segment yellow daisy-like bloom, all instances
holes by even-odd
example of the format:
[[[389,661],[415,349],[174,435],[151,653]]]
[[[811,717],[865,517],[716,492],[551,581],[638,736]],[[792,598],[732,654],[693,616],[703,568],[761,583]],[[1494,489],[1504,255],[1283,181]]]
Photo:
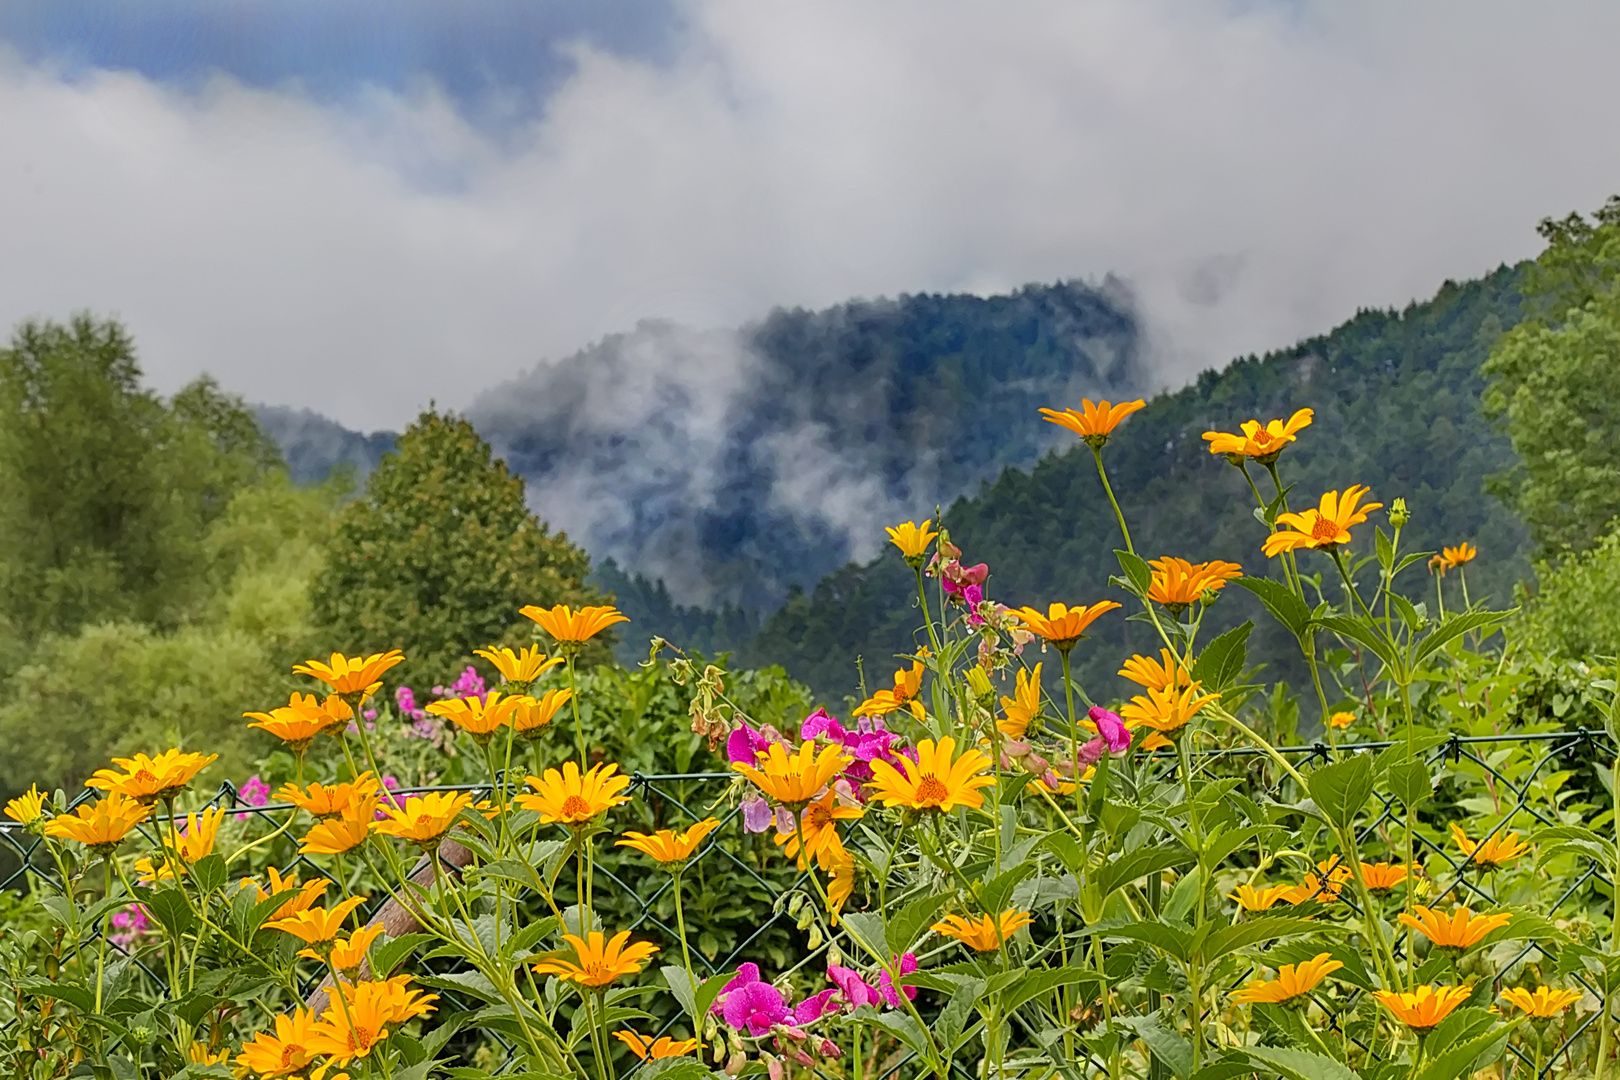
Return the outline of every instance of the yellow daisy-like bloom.
[[[427,705],[425,711],[448,720],[456,726],[472,735],[479,745],[485,745],[499,728],[508,723],[515,709],[529,699],[522,696],[503,695],[501,691],[494,690],[484,694],[437,701]]]
[[[921,566],[925,559],[928,546],[940,534],[930,529],[932,522],[929,518],[919,526],[910,520],[895,527],[884,527],[889,539],[900,551],[907,563],[914,568]]]
[[[999,698],[1006,717],[996,724],[1002,733],[1013,739],[1023,739],[1029,726],[1042,711],[1041,664],[1037,663],[1032,670],[1020,669],[1016,672],[1014,696]]]
[[[876,797],[890,807],[902,806],[918,810],[930,809],[947,812],[960,805],[976,809],[983,805],[984,795],[978,790],[996,783],[995,776],[984,774],[993,766],[990,758],[977,749],[968,749],[953,761],[956,745],[954,738],[947,736],[937,741],[925,739],[918,743],[916,763],[902,756],[899,769],[887,761],[875,760],[871,763],[873,778],[870,785]]]
[[[311,907],[284,918],[268,921],[264,924],[267,928],[279,930],[295,936],[309,945],[318,945],[330,942],[342,931],[344,922],[352,911],[366,901],[364,896],[355,896],[344,900],[330,909]]]
[[[532,605],[520,609],[520,613],[535,622],[560,645],[576,649],[586,641],[601,631],[618,623],[631,621],[613,606],[588,606],[576,610],[560,603],[549,610]]]
[[[554,975],[564,981],[571,981],[593,988],[603,987],[623,976],[639,973],[646,958],[661,950],[650,942],[629,943],[630,931],[621,931],[607,941],[602,931],[591,931],[584,940],[572,934],[563,934],[564,939],[574,950],[574,960],[556,957],[534,964],[534,973]]]
[[[1263,543],[1263,552],[1269,557],[1301,548],[1323,549],[1349,543],[1351,539],[1349,528],[1365,522],[1370,511],[1381,508],[1382,503],[1359,503],[1371,490],[1365,486],[1353,485],[1341,494],[1336,491],[1327,492],[1321,498],[1318,508],[1279,515],[1276,525],[1289,527],[1270,534]]]
[[[1264,1003],[1279,1004],[1296,999],[1312,991],[1331,973],[1342,968],[1344,963],[1331,959],[1330,953],[1320,953],[1310,960],[1294,964],[1284,964],[1277,968],[1277,979],[1269,981],[1256,979],[1231,995],[1232,1001],[1243,1004]]]
[[[838,842],[835,847],[831,846],[823,849],[817,859],[830,874],[827,892],[829,912],[833,926],[838,926],[838,917],[854,889],[855,865],[853,856]]]
[[[1416,1033],[1424,1034],[1436,1027],[1459,1006],[1469,1000],[1473,992],[1470,986],[1425,985],[1417,987],[1414,993],[1403,993],[1388,991],[1374,991],[1373,996],[1393,1015]]]
[[[1339,900],[1344,887],[1352,878],[1352,872],[1349,866],[1336,856],[1330,859],[1317,863],[1317,872],[1306,874],[1302,883],[1294,887],[1289,897],[1289,902],[1299,904],[1314,900],[1328,905]]]
[[[1387,892],[1409,879],[1409,868],[1403,864],[1392,864],[1385,862],[1373,864],[1362,862],[1360,867],[1364,885],[1371,892],[1379,894]]]
[[[1070,608],[1061,602],[1052,602],[1044,615],[1035,608],[1025,607],[1013,613],[1035,633],[1063,652],[1071,650],[1083,636],[1084,632],[1095,619],[1108,612],[1123,606],[1114,601],[1102,601],[1087,607]]]
[[[1476,915],[1466,906],[1457,907],[1450,918],[1430,908],[1420,905],[1414,905],[1414,914],[1400,913],[1399,920],[1402,924],[1421,933],[1437,946],[1462,951],[1478,943],[1492,931],[1508,924],[1512,918],[1510,912],[1491,915]]]
[[[1275,418],[1262,426],[1258,420],[1245,421],[1240,427],[1242,434],[1233,434],[1214,431],[1205,432],[1202,437],[1210,443],[1209,450],[1211,454],[1226,454],[1241,458],[1253,458],[1263,465],[1275,461],[1287,444],[1296,441],[1298,432],[1312,423],[1314,412],[1308,407],[1296,411],[1287,422]]]
[[[632,848],[645,854],[667,867],[677,868],[691,857],[706,836],[721,825],[718,819],[708,818],[696,823],[683,832],[665,829],[649,834],[628,830],[616,845]]]
[[[288,782],[275,792],[275,797],[290,803],[318,818],[324,819],[342,816],[369,801],[374,804],[380,792],[380,783],[367,771],[360,774],[354,781],[327,785],[312,782],[307,789],[301,789],[294,783]],[[368,812],[360,816],[370,819]]]
[[[1267,911],[1279,903],[1290,904],[1295,887],[1290,885],[1280,885],[1258,888],[1246,884],[1238,886],[1236,892],[1230,895],[1244,911],[1261,912]]]
[[[37,785],[31,785],[27,792],[7,802],[4,813],[11,819],[25,826],[33,825],[45,817],[44,807],[46,800],[46,795],[38,790]]]
[[[1328,723],[1330,727],[1341,730],[1351,725],[1356,718],[1354,712],[1344,711],[1338,711],[1331,714],[1328,719]]]
[[[1193,683],[1179,690],[1156,690],[1149,688],[1146,695],[1135,696],[1121,708],[1119,715],[1129,728],[1144,727],[1166,736],[1173,736],[1184,728],[1204,705],[1219,698],[1219,694],[1199,694],[1200,684]]]
[[[223,1064],[228,1061],[230,1052],[228,1048],[222,1048],[216,1051],[209,1048],[208,1044],[200,1042],[193,1042],[187,1050],[187,1059],[190,1064],[202,1065]]]
[[[1511,988],[1501,992],[1501,998],[1532,1017],[1545,1019],[1557,1016],[1583,997],[1582,991],[1567,989],[1555,989],[1542,985],[1533,991],[1521,987]]]
[[[1450,827],[1452,838],[1464,855],[1480,866],[1489,869],[1494,869],[1506,864],[1529,850],[1529,845],[1521,841],[1517,833],[1511,831],[1500,833],[1478,843],[1470,839],[1457,823],[1451,822]]]
[[[100,769],[86,782],[86,786],[119,793],[149,805],[159,800],[171,798],[183,790],[200,771],[218,758],[218,754],[183,753],[177,749],[169,749],[153,758],[139,752],[131,758],[112,758],[115,769]]]
[[[175,840],[178,856],[188,864],[193,864],[212,853],[220,824],[224,816],[224,811],[217,807],[206,809],[201,815],[192,813],[187,816],[185,830]]]
[[[491,646],[485,649],[474,650],[474,654],[488,660],[507,683],[527,685],[536,680],[540,675],[564,662],[560,657],[549,658],[540,650],[538,645],[523,647],[519,653],[507,647]]]
[[[293,672],[315,678],[331,687],[334,692],[342,696],[352,704],[372,695],[381,685],[381,675],[405,660],[401,650],[394,649],[387,652],[365,656],[348,657],[335,651],[326,663],[313,659],[293,666]]]
[[[352,978],[366,959],[370,946],[384,931],[384,926],[379,922],[354,931],[345,938],[334,941],[328,959],[311,949],[300,950],[298,955],[322,962],[329,962],[338,971]]]
[[[362,844],[375,826],[375,812],[378,802],[374,796],[350,807],[339,817],[322,819],[305,834],[301,841],[299,851],[303,854],[342,854]]]
[[[924,719],[925,713],[921,704],[916,698],[920,691],[925,668],[921,660],[913,662],[909,669],[903,668],[894,672],[892,689],[881,689],[854,710],[853,716],[883,716],[902,708],[907,708],[920,720]]]
[[[775,843],[783,847],[788,857],[797,859],[801,870],[807,866],[807,856],[816,858],[818,862],[831,863],[831,857],[822,858],[832,848],[843,849],[836,827],[838,821],[857,820],[864,816],[864,810],[839,804],[836,793],[829,789],[822,797],[811,802],[799,815],[799,828],[789,833],[776,832]],[[801,830],[806,853],[800,854],[799,845]]]
[[[1028,913],[1009,908],[996,918],[986,915],[971,917],[948,915],[939,923],[933,924],[931,929],[956,939],[978,952],[996,951],[1020,929],[1031,924],[1034,918]]]
[[[1457,568],[1477,557],[1478,552],[1476,548],[1467,542],[1463,543],[1455,547],[1443,547],[1441,554],[1448,568]]]
[[[568,688],[553,688],[538,698],[530,697],[517,698],[517,703],[512,712],[510,721],[518,734],[527,738],[537,737],[543,728],[550,723],[560,709],[572,699],[572,690]]]
[[[167,856],[160,856],[156,864],[151,857],[142,856],[135,861],[133,868],[138,884],[150,886],[162,881],[175,879],[174,871]]]
[[[1167,691],[1173,687],[1185,687],[1191,685],[1192,680],[1189,672],[1167,649],[1161,648],[1160,653],[1163,662],[1139,655],[1133,655],[1116,674],[1151,690]]]
[[[277,1015],[274,1019],[275,1033],[261,1032],[243,1045],[235,1061],[243,1071],[251,1071],[266,1079],[288,1075],[309,1065],[318,1054],[311,1047],[311,1031],[317,1018],[311,1010],[299,1006],[291,1016]]]
[[[430,792],[420,795],[408,796],[402,808],[388,803],[381,804],[384,819],[376,822],[372,829],[379,834],[413,842],[425,848],[433,846],[449,831],[462,810],[473,805],[473,797],[465,792]]]
[[[630,784],[630,777],[618,775],[618,764],[609,763],[594,765],[582,775],[576,762],[566,761],[561,772],[554,768],[545,770],[543,777],[528,777],[526,783],[535,791],[516,796],[517,806],[539,812],[543,823],[558,823],[575,826],[589,822],[611,808],[629,801],[629,797],[621,794]]]
[[[310,1046],[317,1053],[331,1056],[331,1064],[341,1065],[365,1056],[391,1034],[389,1030],[411,1019],[434,1011],[437,996],[408,988],[409,976],[398,976],[389,980],[361,982],[350,986],[339,984],[333,993],[343,995],[328,1007],[310,1031]]]
[[[102,853],[110,852],[137,825],[150,815],[150,806],[115,791],[92,804],[81,804],[71,812],[54,817],[44,827],[45,835],[53,838],[75,840]]]
[[[1105,400],[1094,403],[1088,399],[1082,399],[1082,410],[1066,409],[1061,411],[1045,408],[1038,410],[1047,421],[1066,428],[1082,438],[1090,447],[1099,448],[1104,445],[1113,431],[1125,417],[1145,407],[1145,399],[1114,404]]]
[[[1202,598],[1205,593],[1221,590],[1227,581],[1242,576],[1241,565],[1217,560],[1194,564],[1185,559],[1167,557],[1150,561],[1152,571],[1148,593],[1148,598],[1178,613]]]
[[[267,891],[251,878],[243,880],[242,887],[252,887],[256,892],[260,903],[275,896],[290,892],[295,893],[267,917],[271,920],[289,918],[312,907],[330,885],[330,880],[317,878],[301,885],[297,871],[289,872],[284,878],[276,867],[272,866],[267,871],[270,886]]]
[[[654,1041],[631,1030],[624,1029],[613,1032],[614,1036],[626,1046],[640,1059],[660,1059],[684,1056],[693,1053],[697,1048],[699,1043],[696,1038],[678,1041],[674,1040],[667,1036],[663,1036]]]
[[[811,739],[801,744],[797,752],[791,756],[780,743],[774,743],[758,766],[740,762],[732,764],[732,769],[752,781],[767,797],[785,805],[796,806],[810,802],[855,760],[838,745],[824,746],[817,755],[817,744]]]
[[[324,702],[315,696],[292,692],[288,706],[279,707],[267,712],[244,712],[243,717],[255,720],[248,726],[264,730],[285,742],[293,753],[303,752],[318,734],[334,729],[353,718],[353,709],[336,694],[329,695]]]

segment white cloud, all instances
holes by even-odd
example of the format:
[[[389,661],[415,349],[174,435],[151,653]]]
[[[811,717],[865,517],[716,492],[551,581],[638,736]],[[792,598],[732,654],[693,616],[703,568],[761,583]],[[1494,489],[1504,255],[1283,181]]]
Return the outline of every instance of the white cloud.
[[[1477,2],[1281,5],[1193,0],[1062,0],[1001,3],[716,0],[693,5],[675,61],[661,66],[580,50],[578,69],[531,127],[493,144],[437,96],[373,93],[362,108],[326,109],[296,94],[250,90],[221,79],[196,96],[116,73],[73,81],[14,60],[0,66],[0,323],[87,307],[126,318],[156,382],[168,389],[205,368],[254,399],[316,407],[355,425],[399,425],[430,398],[456,408],[499,379],[652,315],[717,326],[757,316],[775,304],[821,306],[852,295],[1011,287],[1026,281],[1119,273],[1133,282],[1173,375],[1327,328],[1361,306],[1393,305],[1536,250],[1536,219],[1594,205],[1620,186],[1620,70],[1609,53],[1620,36],[1620,7],[1607,2],[1512,5]]]

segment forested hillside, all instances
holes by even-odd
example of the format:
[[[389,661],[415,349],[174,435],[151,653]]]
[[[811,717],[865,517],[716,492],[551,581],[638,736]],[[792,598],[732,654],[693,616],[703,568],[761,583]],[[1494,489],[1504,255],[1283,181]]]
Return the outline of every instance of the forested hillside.
[[[1124,423],[1105,450],[1108,468],[1133,526],[1135,545],[1144,556],[1176,555],[1232,560],[1254,574],[1269,572],[1259,547],[1265,530],[1252,516],[1253,500],[1240,472],[1209,452],[1200,434],[1209,429],[1235,430],[1243,419],[1285,417],[1303,406],[1315,409],[1315,423],[1288,453],[1296,507],[1352,480],[1367,484],[1380,502],[1404,495],[1413,511],[1409,540],[1426,549],[1470,540],[1482,553],[1469,570],[1474,596],[1509,602],[1513,582],[1529,576],[1526,534],[1513,513],[1485,491],[1486,478],[1515,462],[1509,441],[1480,414],[1481,364],[1499,335],[1519,319],[1522,268],[1503,268],[1477,282],[1446,284],[1433,299],[1398,312],[1364,312],[1330,333],[1262,358],[1243,358],[1181,390],[1158,397]],[[1119,535],[1088,450],[1071,437],[1071,449],[1049,455],[1031,470],[1009,469],[974,496],[951,505],[945,521],[966,562],[990,564],[987,596],[1014,605],[1109,598]],[[885,680],[894,652],[916,648],[909,629],[916,624],[913,577],[891,548],[870,563],[848,565],[805,592],[797,592],[769,619],[746,654],[770,657],[829,697],[856,692],[856,659],[864,658],[869,679]],[[1082,646],[1075,654],[1077,673],[1099,693],[1113,694],[1119,648],[1151,649],[1145,632],[1119,618],[1104,618],[1095,632],[1108,645]],[[1294,678],[1296,647],[1269,619],[1258,619],[1250,656],[1273,664],[1269,674]],[[1225,626],[1258,614],[1258,603],[1230,588],[1215,609]],[[1032,408],[1015,422],[1028,430],[1046,427]],[[1042,404],[1078,405],[1078,401],[1053,399]]]

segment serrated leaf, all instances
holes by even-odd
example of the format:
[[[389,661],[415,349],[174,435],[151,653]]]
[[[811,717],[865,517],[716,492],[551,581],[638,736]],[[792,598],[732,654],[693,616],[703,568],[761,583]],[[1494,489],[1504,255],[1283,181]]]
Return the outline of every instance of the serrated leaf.
[[[1357,754],[1345,759],[1317,769],[1307,776],[1307,786],[1313,800],[1328,821],[1341,829],[1348,828],[1372,794],[1374,785],[1371,759],[1364,755]]]
[[[1242,577],[1233,580],[1232,584],[1242,587],[1256,596],[1273,616],[1297,637],[1302,638],[1307,631],[1311,618],[1310,608],[1286,585],[1266,578],[1254,577]]]
[[[1235,951],[1257,944],[1310,933],[1330,931],[1337,928],[1325,925],[1315,920],[1284,916],[1267,916],[1220,928],[1209,933],[1200,951],[1203,961],[1207,964]]]
[[[932,1025],[934,1034],[942,1053],[948,1056],[956,1050],[962,1039],[963,1031],[973,1014],[974,1008],[986,989],[985,981],[976,979],[964,983],[956,988]]]
[[[1408,808],[1415,808],[1433,796],[1433,782],[1428,766],[1423,760],[1409,760],[1393,766],[1387,772],[1385,781],[1391,794]]]
[[[1145,1042],[1155,1058],[1162,1062],[1176,1077],[1186,1080],[1191,1076],[1194,1058],[1191,1045],[1187,1040],[1164,1024],[1159,1013],[1114,1018],[1114,1024],[1131,1032]]]
[[[1429,1058],[1414,1075],[1413,1080],[1453,1080],[1471,1071],[1474,1063],[1482,1057],[1496,1057],[1511,1034],[1524,1019],[1518,1018],[1503,1025],[1461,1041]]]
[[[1361,1080],[1360,1075],[1336,1060],[1313,1052],[1288,1047],[1245,1047],[1242,1052],[1262,1066],[1277,1072],[1289,1080]]]
[[[1220,634],[1206,646],[1195,660],[1191,674],[1193,679],[1201,683],[1205,691],[1220,693],[1230,688],[1242,675],[1247,659],[1247,641],[1255,625],[1251,620]]]
[[[206,895],[220,889],[226,882],[228,875],[226,863],[222,855],[215,853],[198,860],[189,870],[200,890]]]
[[[1114,552],[1129,583],[1138,595],[1145,596],[1151,586],[1152,570],[1141,557],[1130,552],[1116,549]]]
[[[370,950],[371,969],[375,978],[386,978],[418,948],[429,941],[433,940],[432,935],[424,933],[409,933],[396,938],[389,938],[374,944]]]
[[[1102,897],[1107,897],[1122,887],[1149,875],[1188,865],[1195,861],[1193,854],[1178,844],[1151,848],[1143,847],[1126,853],[1097,870],[1095,879]]]
[[[1379,629],[1356,617],[1323,615],[1313,619],[1315,624],[1346,639],[1357,642],[1377,656],[1392,672],[1399,673],[1404,671],[1400,656],[1393,644]]]
[[[1491,627],[1509,618],[1517,609],[1503,612],[1483,611],[1451,616],[1439,625],[1416,645],[1413,656],[1414,665],[1420,663],[1427,657],[1437,652],[1451,641],[1469,632]]]
[[[887,936],[890,953],[896,956],[905,954],[925,929],[934,922],[939,911],[951,901],[950,893],[940,893],[923,897],[906,904],[894,918],[890,920]]]

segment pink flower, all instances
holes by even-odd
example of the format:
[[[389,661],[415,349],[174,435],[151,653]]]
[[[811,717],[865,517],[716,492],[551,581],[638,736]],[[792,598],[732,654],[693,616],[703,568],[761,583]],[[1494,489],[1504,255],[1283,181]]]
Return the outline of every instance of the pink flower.
[[[834,983],[846,1004],[853,1008],[865,1005],[880,1005],[884,997],[877,988],[870,985],[857,972],[852,969],[829,963],[827,970],[828,978]]]
[[[945,566],[941,579],[942,589],[951,597],[961,596],[972,604],[978,602],[966,596],[966,589],[982,586],[989,573],[987,564],[981,563],[971,567],[964,567],[958,564]],[[979,599],[983,599],[981,590]]]
[[[742,799],[741,808],[745,831],[751,833],[763,833],[769,828],[774,817],[774,810],[766,799],[756,794],[751,793]]]
[[[1075,756],[1076,765],[1082,769],[1095,765],[1107,751],[1107,742],[1101,735],[1078,747]]]
[[[1121,753],[1129,748],[1132,738],[1131,733],[1117,714],[1096,705],[1089,710],[1088,717],[1096,725],[1100,739],[1105,741],[1108,752],[1115,754]]]
[[[464,697],[476,695],[483,696],[486,692],[485,682],[474,667],[469,665],[458,678],[441,696]],[[436,687],[434,692],[439,693],[441,688]]]
[[[271,788],[259,775],[254,774],[245,781],[237,791],[238,799],[243,804],[254,807],[262,807],[268,804]],[[246,812],[240,812],[235,815],[238,820],[249,818],[250,814]]]
[[[781,993],[771,984],[761,981],[758,966],[750,962],[740,965],[737,973],[722,989],[712,1010],[718,1012],[729,1026],[739,1031],[745,1031],[755,1037],[763,1036],[775,1025],[791,1021],[793,1013],[787,1006]]]
[[[732,731],[727,740],[727,754],[729,762],[755,765],[758,761],[757,754],[768,752],[773,740],[764,732],[754,729],[744,722],[736,729]]]
[[[879,979],[881,992],[886,1002],[893,1008],[900,1008],[900,1000],[888,972],[885,970],[880,973]],[[902,976],[918,971],[918,960],[914,953],[908,953],[899,958],[898,967]],[[916,1000],[917,988],[912,986],[901,987],[908,1000]]]
[[[840,1006],[832,1004],[832,999],[838,992],[837,988],[825,990],[794,1006],[792,1023],[799,1026],[807,1025],[827,1016],[834,1015],[840,1011]]]

